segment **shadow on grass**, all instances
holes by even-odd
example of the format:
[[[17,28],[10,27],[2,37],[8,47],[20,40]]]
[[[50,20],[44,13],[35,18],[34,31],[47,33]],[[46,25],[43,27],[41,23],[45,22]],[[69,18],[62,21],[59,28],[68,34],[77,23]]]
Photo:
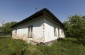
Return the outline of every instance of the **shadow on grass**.
[[[79,44],[85,46],[85,39],[83,38],[77,38],[77,41],[73,41],[73,43]]]
[[[72,43],[81,45],[85,46],[85,38],[67,38],[63,39],[59,39],[58,41],[63,41],[67,42],[71,41]]]

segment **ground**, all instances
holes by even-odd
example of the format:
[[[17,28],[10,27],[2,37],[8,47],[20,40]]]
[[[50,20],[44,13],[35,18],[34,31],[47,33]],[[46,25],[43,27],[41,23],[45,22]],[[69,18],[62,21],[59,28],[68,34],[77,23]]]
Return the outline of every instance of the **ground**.
[[[9,37],[3,38],[4,37],[0,38],[0,55],[85,55],[85,42],[84,44],[85,40],[83,39],[79,40],[75,38],[69,38],[61,39],[57,41],[55,41],[55,43],[53,45],[49,46],[44,46],[40,45],[36,46],[34,45],[28,44],[25,42],[21,40],[16,40]]]

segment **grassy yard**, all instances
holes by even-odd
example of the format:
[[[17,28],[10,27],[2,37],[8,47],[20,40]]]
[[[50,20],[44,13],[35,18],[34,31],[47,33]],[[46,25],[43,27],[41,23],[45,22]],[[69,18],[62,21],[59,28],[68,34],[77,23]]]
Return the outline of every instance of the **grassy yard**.
[[[85,40],[78,40],[74,38],[66,38],[62,40],[56,41],[53,45],[49,46],[39,46],[41,45],[37,46],[29,44],[27,44],[23,41],[21,40],[16,40],[9,38],[0,38],[0,55],[85,55]]]

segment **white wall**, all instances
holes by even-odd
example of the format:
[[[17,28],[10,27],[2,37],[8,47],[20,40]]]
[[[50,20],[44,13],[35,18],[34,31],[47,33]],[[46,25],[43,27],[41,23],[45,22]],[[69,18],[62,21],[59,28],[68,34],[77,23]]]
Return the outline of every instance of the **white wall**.
[[[13,34],[14,39],[16,37],[14,35],[16,34],[14,33],[17,28],[17,38],[20,38],[26,40],[26,38],[28,42],[28,39],[36,42],[43,42],[44,41],[43,30],[43,18],[41,17],[37,17],[39,18],[34,18],[31,22],[31,19],[29,22],[25,22],[25,23],[20,25],[15,28],[14,27]],[[33,34],[32,37],[34,38],[28,38],[28,27],[29,25],[33,25]]]
[[[45,16],[44,22],[45,24],[45,32],[44,30],[45,36],[45,42],[52,41],[52,40],[56,40],[58,38],[64,38],[64,34],[61,34],[61,30],[60,26],[53,21],[51,21],[53,20]],[[56,27],[56,37],[54,34],[54,27]],[[58,29],[59,27],[60,36],[58,36]]]
[[[60,34],[59,38],[65,38],[65,36],[64,32],[62,28],[59,29]]]

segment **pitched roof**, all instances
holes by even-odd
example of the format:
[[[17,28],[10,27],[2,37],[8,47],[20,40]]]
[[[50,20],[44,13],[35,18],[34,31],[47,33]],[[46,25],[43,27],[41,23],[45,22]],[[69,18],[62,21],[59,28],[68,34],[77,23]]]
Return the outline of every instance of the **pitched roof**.
[[[12,26],[11,28],[18,26],[18,25],[28,21],[34,18],[38,17],[42,15],[45,15],[46,13],[52,17],[53,17],[53,19],[56,23],[60,24],[60,25],[63,29],[64,26],[60,20],[47,9],[45,8],[37,12],[23,20]]]

